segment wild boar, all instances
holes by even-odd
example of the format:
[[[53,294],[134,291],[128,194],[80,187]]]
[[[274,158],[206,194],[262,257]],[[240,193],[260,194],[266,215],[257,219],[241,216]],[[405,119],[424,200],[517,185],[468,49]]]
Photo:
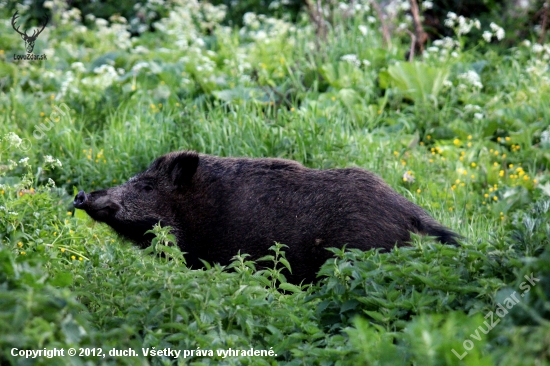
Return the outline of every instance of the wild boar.
[[[397,193],[377,175],[359,168],[320,170],[307,168],[295,161],[267,158],[224,158],[187,151],[168,153],[155,160],[146,171],[136,175],[123,185],[87,194],[81,190],[74,199],[74,206],[87,212],[93,219],[108,224],[117,232],[144,247],[150,245],[151,237],[143,235],[157,223],[172,227],[180,249],[185,252],[188,265],[193,268],[202,267],[200,259],[227,265],[238,252],[250,254],[254,259],[270,253],[268,248],[276,242],[287,244],[286,255],[291,265],[292,274],[285,273],[290,282],[314,281],[319,268],[332,254],[325,248],[345,246],[365,250],[373,248],[391,249],[396,245],[406,245],[410,238],[410,232],[433,236],[443,243],[456,244],[457,235],[434,220],[421,208]]]

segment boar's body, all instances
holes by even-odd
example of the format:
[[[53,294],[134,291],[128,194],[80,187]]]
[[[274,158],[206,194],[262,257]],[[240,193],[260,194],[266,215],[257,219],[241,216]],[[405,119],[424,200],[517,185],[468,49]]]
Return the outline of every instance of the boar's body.
[[[410,232],[435,236],[442,242],[455,243],[456,234],[441,226],[422,209],[395,192],[381,178],[370,172],[356,168],[324,170],[309,169],[296,162],[279,159],[222,158],[190,152],[177,152],[160,157],[144,172],[132,178],[124,185],[87,194],[80,192],[75,199],[75,206],[86,210],[91,217],[108,224],[121,234],[146,247],[151,242],[143,234],[158,222],[173,227],[179,247],[184,251],[189,265],[196,268],[203,266],[199,259],[226,264],[239,252],[250,254],[253,259],[268,254],[268,248],[276,242],[287,244],[286,254],[294,273],[288,277],[292,282],[313,281],[320,266],[331,254],[326,248],[344,246],[366,250],[373,248],[391,249],[395,244],[402,245],[410,240]]]

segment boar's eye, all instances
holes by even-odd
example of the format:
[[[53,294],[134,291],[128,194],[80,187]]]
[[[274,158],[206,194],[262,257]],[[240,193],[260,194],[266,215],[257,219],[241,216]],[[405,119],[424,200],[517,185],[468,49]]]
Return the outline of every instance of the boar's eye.
[[[154,190],[154,185],[149,182],[138,182],[140,183],[136,184],[136,188],[140,191],[148,193]]]

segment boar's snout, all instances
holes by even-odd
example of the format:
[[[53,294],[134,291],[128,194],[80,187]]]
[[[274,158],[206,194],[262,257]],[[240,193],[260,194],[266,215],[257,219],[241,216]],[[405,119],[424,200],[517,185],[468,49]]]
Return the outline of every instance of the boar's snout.
[[[84,209],[87,203],[87,197],[85,192],[84,191],[80,191],[75,197],[74,201],[73,203],[75,208],[82,209]]]
[[[81,190],[75,197],[73,204],[75,208],[84,210],[94,219],[100,221],[105,221],[114,218],[116,214],[120,211],[121,207],[112,196],[109,192],[109,190],[103,190],[99,191],[95,191],[88,194]]]

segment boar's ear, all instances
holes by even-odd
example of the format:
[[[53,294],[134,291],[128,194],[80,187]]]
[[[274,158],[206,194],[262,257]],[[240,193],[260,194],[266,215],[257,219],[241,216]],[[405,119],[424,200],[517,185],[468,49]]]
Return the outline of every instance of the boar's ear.
[[[175,153],[169,163],[169,173],[173,183],[176,186],[182,186],[190,182],[197,169],[199,162],[199,157],[198,153],[190,151]]]

